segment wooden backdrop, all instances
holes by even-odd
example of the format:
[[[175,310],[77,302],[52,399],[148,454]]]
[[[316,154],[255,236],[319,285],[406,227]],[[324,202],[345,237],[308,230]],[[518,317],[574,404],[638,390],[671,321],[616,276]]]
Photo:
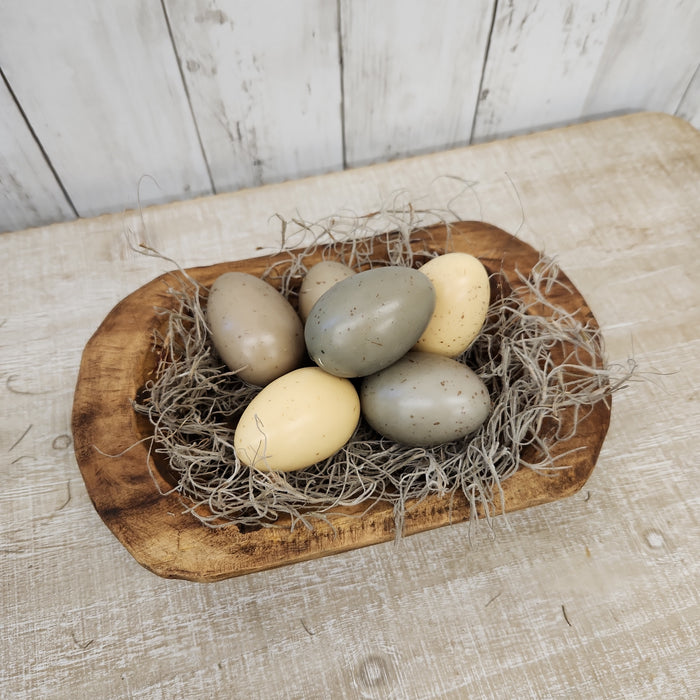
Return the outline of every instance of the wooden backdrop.
[[[621,112],[650,110],[676,114],[700,128],[700,3],[694,0],[467,0],[130,0],[3,0],[0,4],[0,232],[156,203],[233,190],[453,147]]]

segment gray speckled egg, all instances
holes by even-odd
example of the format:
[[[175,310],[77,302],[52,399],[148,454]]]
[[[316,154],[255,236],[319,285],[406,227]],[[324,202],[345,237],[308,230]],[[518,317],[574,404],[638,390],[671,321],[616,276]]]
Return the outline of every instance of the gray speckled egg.
[[[210,327],[212,341],[222,360],[244,380],[255,385],[263,386],[300,365],[304,357],[303,325],[294,309],[279,291],[263,280],[251,274],[240,272],[229,272],[217,278],[211,288],[207,306],[207,319]]]
[[[418,352],[410,352],[393,365],[364,379],[360,390],[361,408],[366,421],[380,434],[401,443],[416,446],[430,446],[464,437],[478,429],[489,415],[491,404],[486,386],[472,370],[456,360],[437,354]]]
[[[307,350],[315,363],[327,372],[340,377],[359,377],[374,373],[390,365],[411,349],[429,322],[435,305],[435,294],[433,286],[428,277],[413,269],[399,266],[389,266],[365,271],[336,283],[314,305],[306,321],[304,332]]]

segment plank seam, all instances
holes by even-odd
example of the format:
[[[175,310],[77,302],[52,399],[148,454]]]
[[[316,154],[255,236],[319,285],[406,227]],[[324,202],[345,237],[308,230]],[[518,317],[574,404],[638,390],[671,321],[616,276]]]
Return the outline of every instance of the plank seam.
[[[45,149],[33,127],[27,115],[15,93],[1,66],[0,67],[0,77],[5,85],[24,122],[41,153],[46,163],[72,212],[77,219],[80,216],[74,204]]]
[[[215,185],[210,166],[206,153],[197,120],[195,115],[189,90],[185,77],[179,52],[175,40],[165,2],[165,0],[161,0],[161,5],[168,33],[175,57],[179,73],[187,101],[201,153],[205,166],[211,189],[213,194],[217,194],[217,189]]]
[[[695,79],[700,71],[700,62],[696,67],[696,68],[685,87],[681,96],[673,112],[674,116],[680,116],[679,112],[682,108],[684,104],[685,99],[694,83]]]
[[[474,111],[469,139],[469,144],[473,143],[477,118],[482,98],[483,85],[489,57],[490,49],[498,6],[498,0],[494,0],[490,24],[489,31],[484,53],[484,57],[482,65],[482,70],[479,82],[476,105]]]
[[[341,137],[342,163],[343,171],[347,169],[346,129],[345,118],[345,99],[343,42],[342,35],[342,0],[336,0],[337,16],[338,55],[339,59],[340,104],[340,119]]]

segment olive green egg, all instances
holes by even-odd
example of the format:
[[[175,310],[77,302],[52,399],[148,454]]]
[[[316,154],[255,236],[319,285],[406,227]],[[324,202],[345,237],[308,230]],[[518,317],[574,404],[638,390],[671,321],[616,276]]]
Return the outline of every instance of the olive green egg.
[[[428,277],[413,269],[399,266],[388,266],[361,272],[338,282],[322,295],[314,305],[306,321],[304,333],[307,350],[312,360],[320,367],[331,374],[345,378],[366,376],[389,366],[411,349],[423,332],[432,315],[435,304],[435,290]]]

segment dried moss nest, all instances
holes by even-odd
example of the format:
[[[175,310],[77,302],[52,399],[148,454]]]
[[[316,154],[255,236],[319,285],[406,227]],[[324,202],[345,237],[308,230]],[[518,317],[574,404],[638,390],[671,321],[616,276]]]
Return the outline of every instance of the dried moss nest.
[[[521,287],[491,300],[486,324],[470,348],[457,359],[472,368],[488,386],[493,408],[487,422],[471,436],[431,448],[407,447],[381,437],[362,420],[349,442],[335,456],[304,470],[286,473],[262,472],[241,464],[232,445],[236,422],[246,405],[261,389],[245,383],[222,363],[211,343],[206,320],[207,290],[183,271],[174,274],[170,293],[175,299],[174,310],[163,310],[165,332],[156,333],[153,347],[159,358],[155,374],[133,405],[136,411],[148,417],[154,431],[150,451],[167,464],[184,509],[211,528],[236,526],[242,529],[277,526],[313,528],[315,519],[331,523],[337,506],[371,506],[380,500],[392,503],[397,537],[401,534],[406,509],[430,495],[450,497],[461,491],[476,514],[479,505],[489,517],[501,509],[500,484],[522,467],[545,472],[566,468],[566,454],[555,460],[550,453],[552,445],[571,436],[562,433],[557,417],[563,409],[575,410],[572,430],[597,401],[606,401],[627,383],[635,368],[631,360],[625,365],[607,365],[601,331],[549,303],[547,296],[553,285],[561,285],[555,261],[542,257],[529,276],[520,278]],[[306,259],[322,245],[325,257],[337,259],[359,270],[387,264],[417,267],[431,254],[413,251],[409,240],[416,227],[416,212],[406,210],[390,217],[391,233],[367,229],[371,217],[334,217],[317,225],[295,220],[295,232],[313,240],[301,253],[290,252],[288,261],[270,268],[264,276],[295,303],[296,290],[306,269]],[[282,220],[282,249],[289,250],[289,222]],[[388,255],[378,259],[374,251],[377,240],[388,246]],[[552,349],[567,348],[564,360],[554,363]],[[532,313],[532,307],[543,305],[549,310],[546,317]]]

